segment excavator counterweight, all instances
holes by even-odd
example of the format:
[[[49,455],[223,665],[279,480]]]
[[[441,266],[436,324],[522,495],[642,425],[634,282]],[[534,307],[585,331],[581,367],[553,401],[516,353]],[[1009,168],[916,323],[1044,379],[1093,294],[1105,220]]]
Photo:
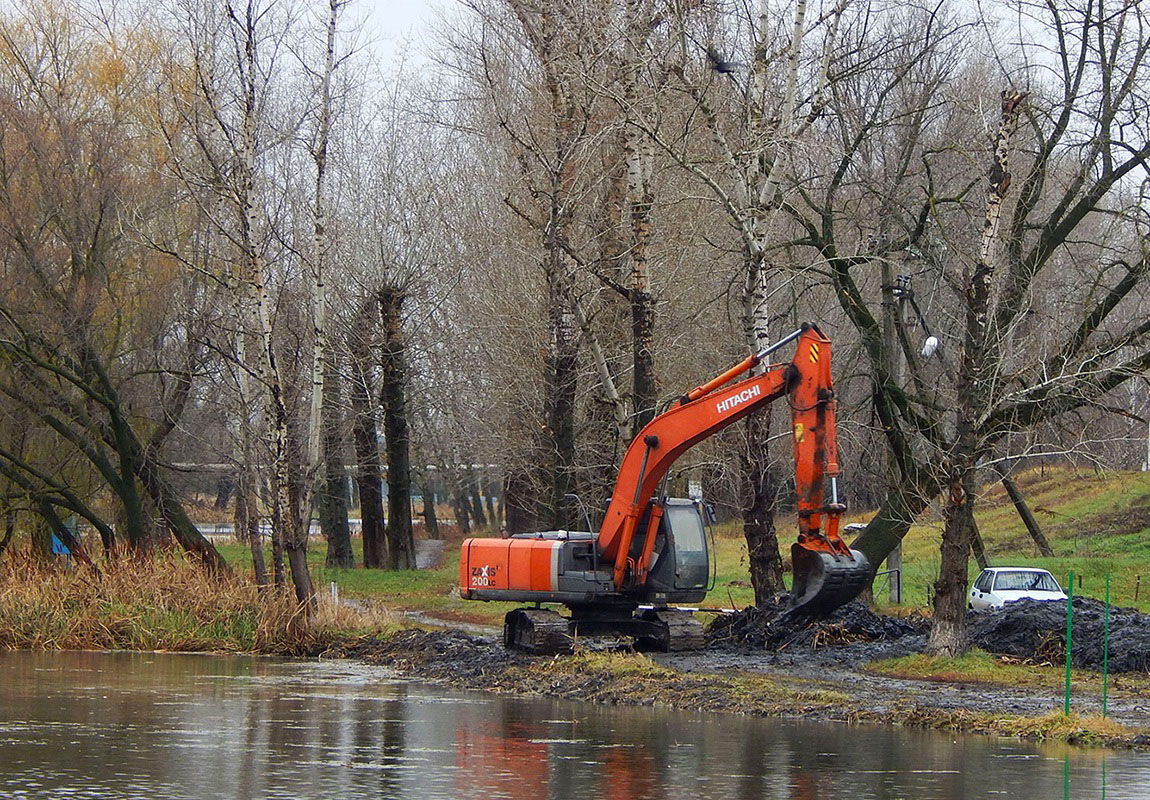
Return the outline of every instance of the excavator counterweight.
[[[692,616],[667,604],[702,601],[710,587],[713,566],[709,545],[709,517],[700,501],[656,497],[656,490],[677,458],[689,448],[775,400],[785,397],[792,412],[792,437],[799,536],[792,548],[793,580],[789,612],[821,616],[852,600],[872,577],[864,554],[849,548],[837,533],[843,506],[838,499],[833,387],[829,368],[831,344],[815,325],[807,325],[686,394],[637,433],[623,458],[599,532],[559,530],[517,535],[507,539],[467,539],[460,558],[460,592],[465,599],[530,602],[537,605],[507,614],[504,642],[510,647],[536,653],[557,651],[578,634],[619,633],[658,649],[685,649],[702,644],[701,629]],[[749,376],[770,354],[797,339],[794,359]],[[541,603],[562,603],[572,611],[569,618],[539,607]]]

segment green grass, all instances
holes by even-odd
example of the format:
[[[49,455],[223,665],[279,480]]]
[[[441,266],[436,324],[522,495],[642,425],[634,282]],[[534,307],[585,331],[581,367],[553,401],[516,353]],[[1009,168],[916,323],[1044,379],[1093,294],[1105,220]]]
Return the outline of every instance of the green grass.
[[[1106,575],[1111,574],[1111,603],[1150,610],[1150,473],[1118,472],[1099,474],[1067,468],[1049,468],[1024,472],[1015,478],[1029,506],[1034,511],[1056,555],[1051,558],[1040,557],[1017,512],[999,484],[987,486],[977,502],[975,515],[992,566],[1034,566],[1050,570],[1065,588],[1070,570],[1076,575],[1075,593],[1102,599]],[[937,577],[941,520],[925,516],[909,532],[903,543],[903,590],[905,606],[926,607],[928,588]],[[876,598],[881,602],[886,599],[885,583],[876,584]],[[1134,602],[1137,576],[1143,576],[1138,602]],[[969,573],[972,581],[979,570],[972,558]]]
[[[715,710],[762,714],[791,714],[830,709],[851,703],[849,694],[805,680],[729,670],[723,673],[692,673],[657,665],[646,655],[635,653],[596,652],[580,651],[572,655],[532,661],[517,670],[524,685],[546,687],[543,693],[614,704],[645,705],[657,704],[697,710]]]
[[[1024,472],[1015,479],[1056,554],[1051,558],[1040,557],[1014,507],[999,483],[987,487],[977,503],[975,514],[992,566],[1034,566],[1050,570],[1065,588],[1069,571],[1075,572],[1075,594],[1103,598],[1106,574],[1111,575],[1111,600],[1115,605],[1132,606],[1150,613],[1150,473],[1130,472],[1097,474],[1063,467]],[[903,542],[903,608],[928,609],[928,591],[938,576],[941,518],[930,510],[912,527]],[[742,607],[754,601],[747,568],[747,552],[739,523],[728,523],[717,527],[717,583],[705,604]],[[792,535],[798,529],[793,515],[781,515],[777,521],[783,561],[788,561]],[[889,577],[881,576],[875,583],[875,598],[879,606],[891,612],[896,609],[889,604]],[[866,522],[873,512],[852,512],[843,522]],[[971,582],[979,569],[972,557],[969,572]],[[1134,599],[1138,576],[1143,576],[1137,603]]]
[[[1150,611],[1150,474],[1129,472],[1097,474],[1063,467],[1024,472],[1015,479],[1057,554],[1052,558],[1040,558],[1011,502],[998,484],[986,487],[977,504],[976,517],[992,564],[1036,566],[1048,569],[1065,585],[1070,569],[1077,575],[1075,593],[1102,598],[1105,576],[1111,574],[1111,602]],[[324,568],[324,543],[313,541],[308,558],[317,587],[322,591],[334,580],[344,597],[371,598],[394,609],[425,612],[444,619],[499,625],[505,612],[517,604],[464,601],[457,596],[459,541],[447,541],[442,565],[434,570],[404,571]],[[941,521],[929,510],[909,532],[903,544],[903,608],[926,609],[928,588],[937,577]],[[716,584],[701,605],[715,607],[743,607],[753,602],[747,563],[747,551],[738,522],[716,526]],[[246,545],[224,543],[218,547],[231,564],[250,571],[251,557]],[[785,563],[797,528],[794,516],[783,514],[778,519],[780,546]],[[887,604],[887,578],[876,580],[875,596],[881,608],[897,610]],[[871,515],[867,512],[852,512],[843,522],[865,522]],[[1133,602],[1137,576],[1144,576],[1138,603]],[[353,538],[357,563],[362,563],[361,541]],[[978,567],[971,559],[970,579],[977,575]]]

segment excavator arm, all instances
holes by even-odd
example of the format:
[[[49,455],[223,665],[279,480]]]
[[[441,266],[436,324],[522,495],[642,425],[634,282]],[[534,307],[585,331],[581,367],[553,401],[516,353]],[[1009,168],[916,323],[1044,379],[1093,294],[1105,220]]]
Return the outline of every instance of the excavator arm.
[[[816,612],[828,611],[854,598],[871,576],[865,556],[848,548],[837,533],[843,506],[836,495],[838,470],[834,420],[834,394],[830,374],[831,342],[813,325],[807,325],[686,394],[671,408],[654,418],[634,439],[623,458],[608,509],[598,535],[600,558],[613,566],[613,583],[620,589],[641,586],[645,583],[659,520],[651,517],[643,527],[641,547],[632,544],[657,486],[680,455],[695,444],[782,397],[787,397],[791,409],[799,536],[791,551],[794,570],[792,605]],[[727,384],[758,366],[774,351],[797,339],[796,356],[788,363],[773,366],[758,374]],[[824,502],[824,484],[830,479],[830,502]],[[650,514],[658,516],[659,508],[653,504]]]

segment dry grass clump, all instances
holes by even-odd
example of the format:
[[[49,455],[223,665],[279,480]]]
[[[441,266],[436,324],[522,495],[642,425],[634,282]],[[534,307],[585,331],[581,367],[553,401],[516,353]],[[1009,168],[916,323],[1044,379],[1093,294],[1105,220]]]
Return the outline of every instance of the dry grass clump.
[[[111,649],[246,652],[297,655],[316,651],[337,637],[341,630],[362,628],[365,614],[321,603],[318,612],[308,621],[289,591],[262,590],[241,576],[213,576],[174,553],[161,553],[154,556],[118,559],[101,563],[99,573],[87,567],[64,569],[17,553],[0,560],[0,649]]]
[[[1056,740],[1085,743],[1096,743],[1122,739],[1131,735],[1133,730],[1100,715],[1092,715],[1073,713],[1066,715],[1061,711],[1053,710],[1044,715],[1036,717],[1026,717],[1008,718],[998,720],[1000,730],[1008,735],[1041,740]]]
[[[851,716],[856,721],[883,721],[912,726],[954,731],[1016,737],[1035,741],[1062,741],[1077,744],[1144,747],[1147,742],[1146,731],[1134,729],[1098,715],[1071,714],[1066,716],[1061,709],[1052,710],[1045,714],[1033,716],[1019,715],[1003,715],[959,709],[947,709],[917,705],[882,713],[862,712]]]

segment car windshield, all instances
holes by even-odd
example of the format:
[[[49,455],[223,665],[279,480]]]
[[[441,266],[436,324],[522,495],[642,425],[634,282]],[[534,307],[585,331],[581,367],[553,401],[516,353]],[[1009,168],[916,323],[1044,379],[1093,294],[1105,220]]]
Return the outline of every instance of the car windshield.
[[[1033,590],[1057,592],[1061,589],[1050,574],[1046,572],[1016,571],[997,572],[994,584],[994,590]]]

